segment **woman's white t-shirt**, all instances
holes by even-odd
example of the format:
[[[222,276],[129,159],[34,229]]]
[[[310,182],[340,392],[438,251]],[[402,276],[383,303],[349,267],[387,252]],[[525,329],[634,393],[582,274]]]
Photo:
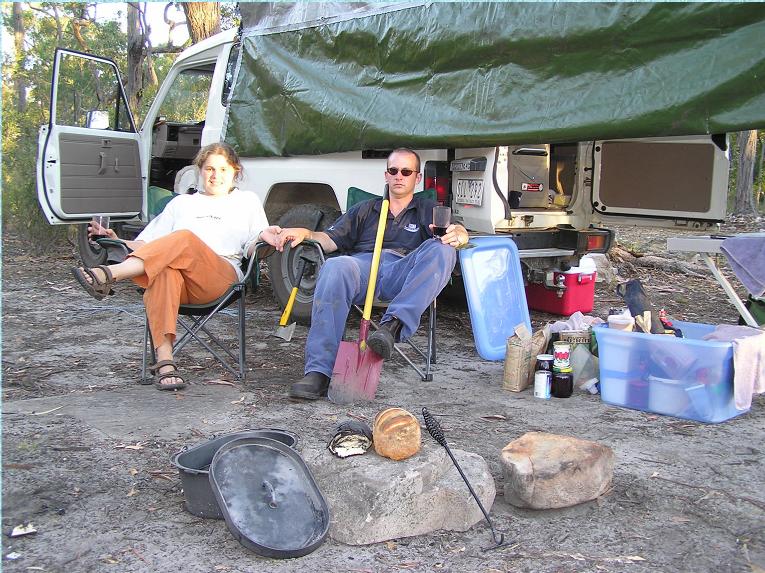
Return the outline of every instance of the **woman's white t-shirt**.
[[[257,239],[259,233],[269,225],[261,202],[255,193],[242,191],[236,188],[226,195],[207,195],[200,193],[189,195],[179,195],[170,201],[160,215],[153,219],[135,240],[148,242],[179,230],[190,230],[217,254],[229,261],[235,269],[240,280],[244,277],[240,267],[241,257]]]

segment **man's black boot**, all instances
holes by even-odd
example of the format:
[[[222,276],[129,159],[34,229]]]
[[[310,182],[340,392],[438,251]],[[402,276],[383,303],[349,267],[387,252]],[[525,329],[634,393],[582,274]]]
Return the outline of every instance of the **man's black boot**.
[[[380,325],[379,329],[370,335],[367,340],[368,346],[384,359],[390,359],[393,351],[394,345],[402,327],[400,320],[394,317],[392,320],[385,322]]]
[[[330,379],[328,376],[318,372],[309,372],[300,380],[291,385],[289,392],[290,397],[307,399],[312,400],[317,400],[327,395]]]

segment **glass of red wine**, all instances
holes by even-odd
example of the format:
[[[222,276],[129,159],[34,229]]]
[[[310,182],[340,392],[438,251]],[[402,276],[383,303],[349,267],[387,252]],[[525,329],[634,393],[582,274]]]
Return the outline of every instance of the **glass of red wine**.
[[[110,216],[94,215],[90,224],[89,235],[90,240],[95,242],[99,239],[108,238],[109,236],[108,231],[110,223]]]
[[[435,206],[433,209],[433,233],[436,238],[445,235],[447,227],[451,224],[451,208],[446,206]]]

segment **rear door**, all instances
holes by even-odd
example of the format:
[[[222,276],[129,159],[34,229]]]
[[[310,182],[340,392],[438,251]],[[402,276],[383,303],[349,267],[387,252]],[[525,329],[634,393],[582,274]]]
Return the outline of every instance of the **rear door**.
[[[584,164],[594,165],[591,202],[594,222],[637,224],[655,226],[675,226],[693,228],[709,228],[724,220],[726,213],[729,163],[726,136],[689,136],[683,137],[596,141],[589,151],[590,157],[579,158]]]
[[[117,67],[112,60],[58,48],[55,53],[49,124],[41,127],[38,140],[37,181],[38,200],[50,224],[77,223],[87,221],[95,214],[109,215],[116,220],[131,219],[141,213],[144,180],[140,153],[139,136],[129,109]]]

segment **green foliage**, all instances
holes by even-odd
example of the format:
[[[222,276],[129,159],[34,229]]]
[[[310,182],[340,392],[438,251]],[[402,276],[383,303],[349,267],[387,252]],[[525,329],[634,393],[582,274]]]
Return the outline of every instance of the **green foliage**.
[[[54,48],[62,47],[91,52],[111,58],[124,66],[126,59],[126,35],[121,31],[119,22],[109,21],[96,23],[87,20],[91,5],[84,3],[60,3],[44,2],[34,4],[35,10],[24,7],[25,43],[23,53],[3,54],[2,99],[2,155],[3,223],[8,231],[21,234],[32,240],[44,241],[65,236],[67,229],[58,229],[48,226],[37,203],[36,189],[37,130],[48,121]],[[2,23],[5,34],[12,36],[11,3],[2,3]],[[26,86],[26,109],[20,109],[16,89],[19,81]],[[74,33],[73,20],[84,19],[79,31],[84,44],[79,43]],[[93,97],[94,91],[79,90],[84,97]]]

